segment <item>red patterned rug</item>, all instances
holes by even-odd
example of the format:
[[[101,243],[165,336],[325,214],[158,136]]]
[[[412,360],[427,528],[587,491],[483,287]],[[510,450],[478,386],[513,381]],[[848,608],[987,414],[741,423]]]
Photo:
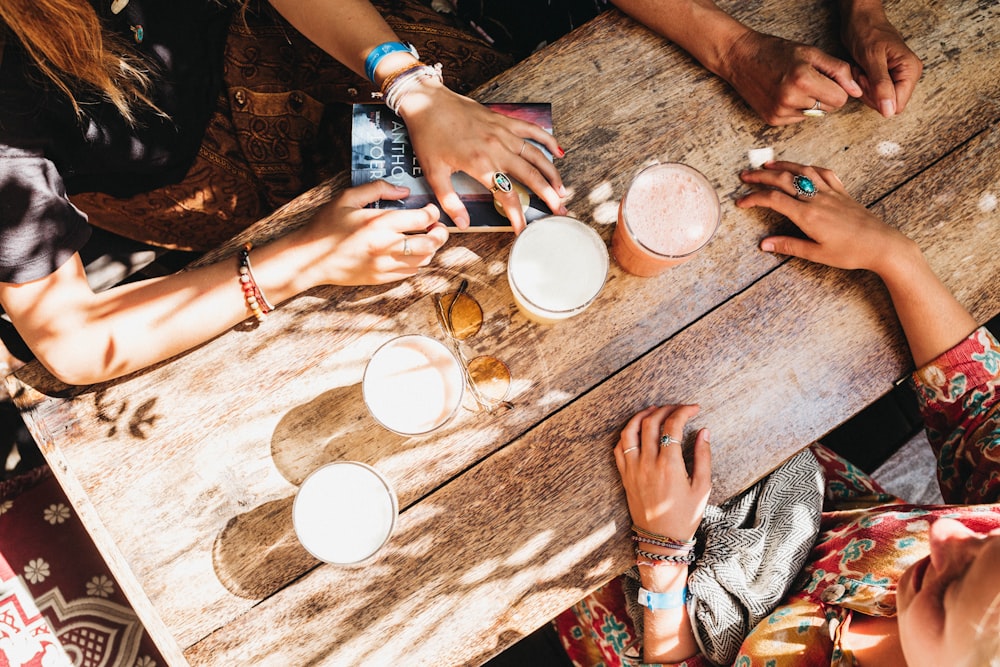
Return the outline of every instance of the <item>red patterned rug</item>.
[[[166,664],[135,614],[58,484],[46,467],[42,467],[0,484],[0,667],[162,667]]]

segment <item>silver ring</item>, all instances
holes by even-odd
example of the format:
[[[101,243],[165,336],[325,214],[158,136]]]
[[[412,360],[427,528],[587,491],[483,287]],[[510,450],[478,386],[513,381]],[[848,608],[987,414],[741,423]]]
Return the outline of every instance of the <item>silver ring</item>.
[[[680,444],[680,440],[674,438],[668,434],[662,434],[659,443],[661,447],[667,447],[673,444]]]
[[[412,255],[412,251],[409,246],[409,237],[404,237],[403,248],[403,255],[408,256]]]
[[[497,171],[493,173],[492,178],[493,185],[490,190],[495,194],[498,192],[509,193],[512,191],[513,187],[511,180],[505,173]]]
[[[816,186],[812,180],[802,175],[795,175],[793,178],[793,186],[797,195],[805,198],[810,199],[816,195],[817,190]]]
[[[821,102],[817,99],[812,107],[808,109],[802,109],[801,112],[804,116],[809,117],[821,117],[826,115],[826,111],[821,108]]]
[[[632,446],[634,447],[630,447],[623,450],[622,453],[625,454],[631,451],[639,449],[639,447],[637,446]]]
[[[522,140],[522,146],[521,146],[519,151],[518,152],[518,157],[521,157],[525,147],[527,143],[526,140]]]

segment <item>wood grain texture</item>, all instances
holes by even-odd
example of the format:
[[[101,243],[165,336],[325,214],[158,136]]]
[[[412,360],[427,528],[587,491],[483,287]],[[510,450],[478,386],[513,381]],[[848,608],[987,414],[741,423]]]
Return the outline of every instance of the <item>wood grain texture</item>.
[[[20,370],[8,382],[48,460],[142,618],[161,645],[182,646],[193,664],[340,664],[407,655],[407,664],[477,664],[623,568],[623,503],[606,449],[630,411],[656,401],[699,401],[716,441],[716,497],[727,497],[879,396],[909,367],[904,344],[879,282],[757,252],[759,238],[789,225],[778,217],[733,207],[748,149],[772,145],[779,157],[834,167],[852,192],[915,236],[946,281],[982,321],[996,313],[997,171],[998,10],[995,5],[967,0],[939,8],[931,2],[889,3],[889,13],[927,66],[907,113],[888,122],[855,101],[840,113],[785,129],[766,128],[729,89],[675,48],[614,11],[607,13],[494,80],[477,94],[484,101],[552,101],[556,136],[568,154],[558,165],[572,194],[569,209],[609,240],[618,200],[632,174],[650,160],[680,160],[703,170],[723,199],[723,227],[697,259],[654,279],[633,278],[613,267],[603,294],[587,312],[562,326],[538,327],[517,314],[506,284],[507,235],[455,235],[428,271],[402,284],[378,287],[316,289],[284,304],[256,331],[236,329],[174,360],[118,381],[91,387],[62,387],[35,363]],[[362,407],[359,384],[365,363],[377,345],[402,332],[443,336],[433,319],[432,294],[453,288],[462,276],[469,279],[488,321],[466,352],[494,354],[510,364],[516,410],[496,418],[467,412],[434,437],[402,439],[377,427]],[[316,566],[293,538],[289,508],[297,483],[316,466],[341,458],[374,464],[393,482],[404,509],[397,534],[375,565],[358,571]],[[834,41],[824,2],[753,4],[733,8],[752,24],[820,45]],[[348,182],[343,176],[300,198],[246,233],[258,242],[301,223]],[[207,258],[231,257],[241,238]]]

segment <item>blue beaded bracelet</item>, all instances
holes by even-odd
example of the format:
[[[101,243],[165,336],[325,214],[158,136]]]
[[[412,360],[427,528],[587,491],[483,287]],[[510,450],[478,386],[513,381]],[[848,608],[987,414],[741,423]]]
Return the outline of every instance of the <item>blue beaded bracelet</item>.
[[[409,53],[419,60],[419,56],[416,49],[412,44],[400,42],[387,42],[377,46],[367,55],[365,63],[365,73],[367,78],[374,84],[375,71],[380,61],[386,56],[392,53],[404,52]]]

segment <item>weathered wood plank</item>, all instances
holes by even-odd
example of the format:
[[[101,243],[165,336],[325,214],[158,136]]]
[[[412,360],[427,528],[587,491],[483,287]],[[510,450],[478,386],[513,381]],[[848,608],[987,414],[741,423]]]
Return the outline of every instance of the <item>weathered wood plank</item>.
[[[402,514],[398,529],[383,555],[362,571],[323,566],[187,651],[191,664],[380,664],[435,665],[479,664],[630,565],[629,517],[611,451],[626,417],[649,404],[697,401],[703,408],[694,425],[712,429],[715,500],[728,497],[756,481],[763,463],[775,466],[887,391],[912,365],[882,284],[871,273],[838,271],[796,260],[786,264],[719,309],[712,312],[479,465]],[[934,268],[982,322],[1000,310],[1000,265],[994,252],[1000,242],[1000,159],[1000,127],[996,127],[890,196],[875,210],[921,243]],[[267,634],[270,642],[248,643],[245,638]]]

